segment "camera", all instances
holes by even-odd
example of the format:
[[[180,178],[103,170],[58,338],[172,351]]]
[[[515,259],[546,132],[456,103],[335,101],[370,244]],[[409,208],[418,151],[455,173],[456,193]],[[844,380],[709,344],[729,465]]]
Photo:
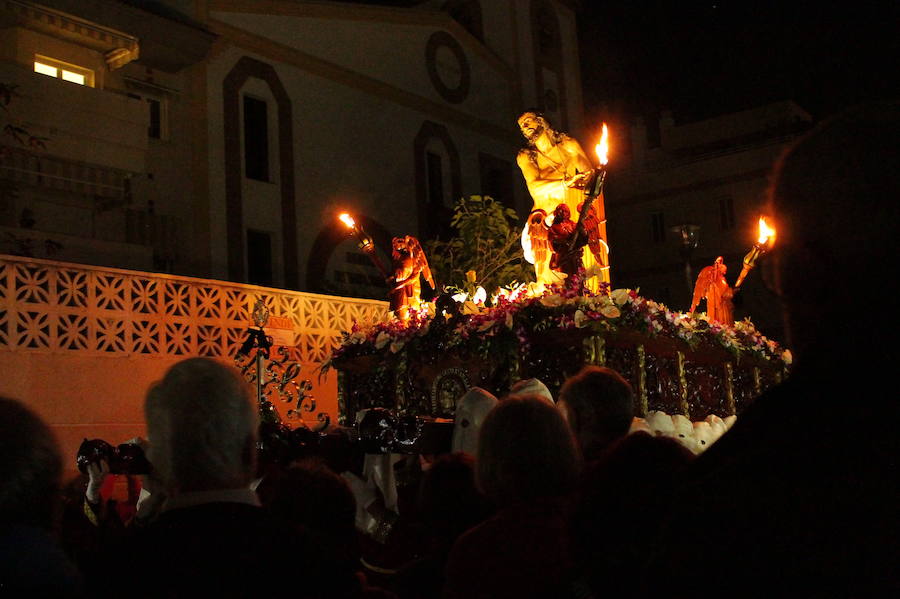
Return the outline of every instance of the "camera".
[[[151,470],[151,465],[140,446],[135,444],[127,443],[121,444],[115,447],[101,439],[84,439],[77,453],[76,462],[79,471],[86,475],[89,465],[105,460],[108,464],[110,473],[115,474],[126,474],[133,475],[148,474]]]

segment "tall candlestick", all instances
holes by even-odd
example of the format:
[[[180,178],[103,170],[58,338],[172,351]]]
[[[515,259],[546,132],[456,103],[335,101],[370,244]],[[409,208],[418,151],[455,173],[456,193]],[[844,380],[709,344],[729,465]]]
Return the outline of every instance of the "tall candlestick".
[[[605,122],[602,126],[601,140],[595,147],[595,151],[597,155],[600,166],[594,169],[594,173],[587,187],[587,196],[584,201],[579,216],[577,227],[577,234],[572,236],[569,248],[570,252],[574,250],[579,238],[583,236],[585,232],[583,223],[589,212],[594,201],[602,192],[607,173],[605,167],[608,162],[608,153],[609,149],[608,136],[608,128]]]

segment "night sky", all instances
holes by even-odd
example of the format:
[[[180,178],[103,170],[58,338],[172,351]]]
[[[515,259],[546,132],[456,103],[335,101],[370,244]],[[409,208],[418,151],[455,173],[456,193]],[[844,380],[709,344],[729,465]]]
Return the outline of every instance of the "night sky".
[[[772,101],[792,99],[818,120],[843,108],[868,100],[900,97],[900,50],[900,2],[846,2],[826,7],[827,2],[726,2],[679,2],[659,0],[585,0],[579,13],[582,71],[587,122],[603,120],[625,124],[640,115],[652,124],[661,109],[672,109],[677,124],[753,107]]]
[[[619,129],[641,115],[648,124],[655,122],[660,110],[672,109],[677,124],[754,107],[774,101],[792,99],[819,120],[842,109],[869,100],[900,98],[900,3],[895,0],[812,1],[782,0],[705,1],[683,0],[572,0],[578,18],[582,76],[587,124],[607,120]],[[414,6],[418,0],[337,0],[377,5]]]

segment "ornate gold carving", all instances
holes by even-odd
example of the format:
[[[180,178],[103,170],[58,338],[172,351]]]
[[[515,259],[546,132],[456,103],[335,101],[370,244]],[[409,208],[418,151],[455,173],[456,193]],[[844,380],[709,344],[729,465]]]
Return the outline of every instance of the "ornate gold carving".
[[[594,335],[584,339],[583,344],[585,352],[585,362],[592,365],[601,366],[605,366],[606,361],[605,348],[605,338],[599,335]]]
[[[726,403],[726,409],[729,414],[736,414],[736,408],[733,390],[733,364],[727,361],[724,366],[725,397]]]
[[[431,394],[432,416],[453,417],[456,401],[471,387],[468,372],[462,368],[447,368],[437,375],[432,384]]]
[[[685,357],[683,353],[679,351],[677,354],[677,371],[679,390],[679,410],[681,414],[689,417],[688,392],[688,388],[685,370]]]
[[[638,413],[646,414],[648,406],[648,399],[646,377],[646,353],[644,345],[637,345],[637,351],[638,387],[637,392],[638,400],[640,404]]]

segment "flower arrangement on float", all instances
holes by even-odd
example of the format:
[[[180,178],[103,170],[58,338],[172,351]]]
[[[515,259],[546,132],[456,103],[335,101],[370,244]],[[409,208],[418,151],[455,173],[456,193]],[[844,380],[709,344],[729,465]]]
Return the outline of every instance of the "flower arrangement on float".
[[[706,314],[671,311],[663,304],[640,296],[637,290],[622,288],[595,294],[552,286],[539,295],[530,296],[525,286],[516,286],[511,289],[499,290],[488,306],[482,293],[476,302],[472,295],[459,298],[458,313],[451,315],[439,310],[433,302],[412,313],[407,323],[396,320],[374,323],[354,323],[350,331],[343,333],[340,344],[321,368],[325,372],[338,360],[371,355],[386,356],[404,351],[415,351],[420,355],[436,355],[466,347],[473,352],[486,357],[517,348],[526,350],[536,334],[548,335],[555,331],[583,330],[612,335],[632,333],[651,338],[668,338],[682,341],[693,350],[703,346],[724,348],[738,358],[747,355],[788,366],[792,359],[790,352],[760,333],[749,318],[728,326],[709,319]]]

